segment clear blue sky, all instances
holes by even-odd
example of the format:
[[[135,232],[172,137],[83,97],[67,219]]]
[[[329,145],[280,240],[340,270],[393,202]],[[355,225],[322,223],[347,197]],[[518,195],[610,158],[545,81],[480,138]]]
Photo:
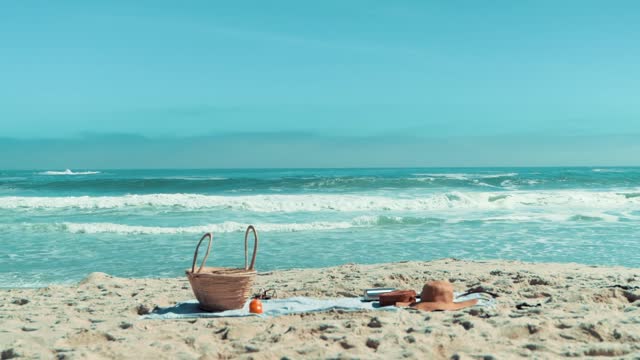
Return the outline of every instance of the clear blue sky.
[[[562,137],[594,138],[607,141],[620,134],[640,134],[640,45],[640,2],[636,1],[390,1],[152,1],[2,1],[0,12],[0,136],[22,144],[40,138],[67,138],[100,134],[134,134],[154,138],[187,138],[202,134],[216,136],[249,132],[276,134],[282,144],[301,133],[319,136],[318,149],[339,137],[363,136],[373,144],[386,136],[461,139],[472,143],[478,137],[478,152],[490,138],[498,142],[518,136],[550,143],[567,143],[565,151],[578,154],[566,163],[581,163],[580,150]],[[625,162],[619,155],[627,152],[613,146],[605,162]],[[553,157],[532,157],[528,162],[553,163]],[[375,160],[362,155],[355,163],[365,166]],[[401,140],[391,148],[409,155]],[[0,166],[11,167],[16,165],[4,159]],[[123,166],[135,166],[130,159],[123,159]],[[109,144],[118,145],[118,137],[111,137]],[[68,163],[74,164],[75,157],[69,154]]]

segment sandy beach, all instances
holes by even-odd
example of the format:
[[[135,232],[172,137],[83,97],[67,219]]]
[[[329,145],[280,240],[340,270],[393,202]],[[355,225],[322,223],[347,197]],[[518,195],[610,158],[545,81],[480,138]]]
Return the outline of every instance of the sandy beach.
[[[118,1],[2,1],[0,11],[0,49],[0,183],[0,359],[256,360],[395,359],[476,360],[531,359],[640,359],[640,45],[640,0],[605,3],[601,1]],[[195,267],[231,269],[194,274]],[[275,297],[251,303],[267,293]]]
[[[478,359],[608,357],[630,359],[640,359],[640,269],[589,266],[574,264],[539,264],[503,261],[469,261],[443,259],[435,261],[366,265],[350,264],[331,268],[294,270],[259,273],[254,289],[275,288],[279,297],[308,296],[320,298],[360,296],[365,288],[386,286],[419,290],[427,280],[446,279],[453,283],[457,292],[480,286],[499,295],[496,308],[471,308],[450,312],[420,312],[415,310],[346,312],[335,311],[264,318],[259,317],[179,320],[141,320],[139,315],[159,307],[194,298],[186,278],[152,279],[126,279],[95,272],[76,285],[0,291],[0,339],[2,358],[79,359],[232,359],[353,359],[427,358],[432,359]]]

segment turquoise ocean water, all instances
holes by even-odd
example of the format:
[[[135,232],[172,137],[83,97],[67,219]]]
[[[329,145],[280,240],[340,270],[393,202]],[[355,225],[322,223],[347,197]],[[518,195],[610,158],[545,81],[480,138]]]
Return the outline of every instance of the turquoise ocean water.
[[[243,232],[248,224],[254,224],[261,234],[257,265],[259,271],[304,267],[321,267],[347,263],[373,263],[453,257],[468,259],[510,259],[640,267],[640,168],[480,168],[463,169],[429,168],[422,169],[200,170],[134,170],[0,171],[0,287],[24,287],[76,281],[95,271],[129,277],[182,276],[184,269],[190,265],[195,245],[204,232],[214,231],[213,253],[207,264],[218,266],[239,266],[243,264]]]

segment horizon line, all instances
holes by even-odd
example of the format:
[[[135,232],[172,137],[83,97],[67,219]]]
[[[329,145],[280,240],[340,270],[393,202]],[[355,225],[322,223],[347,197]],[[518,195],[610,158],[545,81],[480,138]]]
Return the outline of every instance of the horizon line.
[[[592,168],[596,169],[601,168],[640,168],[640,165],[541,165],[529,166],[525,165],[505,166],[494,166],[484,165],[482,166],[413,166],[409,167],[405,166],[371,167],[269,167],[215,167],[193,168],[146,168],[142,167],[118,168],[91,168],[77,167],[76,170],[105,171],[116,171],[139,170],[152,171],[191,170],[380,170],[403,169],[534,169],[538,168],[543,169],[565,169]],[[0,168],[0,171],[63,171],[68,170],[75,171],[71,168],[38,168]]]

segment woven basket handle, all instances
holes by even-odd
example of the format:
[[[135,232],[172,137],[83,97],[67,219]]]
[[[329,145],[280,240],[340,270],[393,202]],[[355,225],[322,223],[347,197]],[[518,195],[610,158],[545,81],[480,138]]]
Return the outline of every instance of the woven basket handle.
[[[205,265],[205,263],[209,255],[212,243],[213,234],[211,233],[207,233],[202,236],[195,250],[192,266],[192,273],[194,273],[196,261],[197,261],[198,251],[203,240],[208,237],[209,238],[206,253],[198,270],[198,274],[200,272]]]
[[[254,268],[258,247],[258,235],[256,230],[253,225],[249,225],[245,233],[245,239],[244,237],[245,245],[245,270],[254,270]],[[248,238],[250,231],[252,231],[254,236],[254,246],[252,258],[251,263],[249,267],[247,267],[248,253]]]

